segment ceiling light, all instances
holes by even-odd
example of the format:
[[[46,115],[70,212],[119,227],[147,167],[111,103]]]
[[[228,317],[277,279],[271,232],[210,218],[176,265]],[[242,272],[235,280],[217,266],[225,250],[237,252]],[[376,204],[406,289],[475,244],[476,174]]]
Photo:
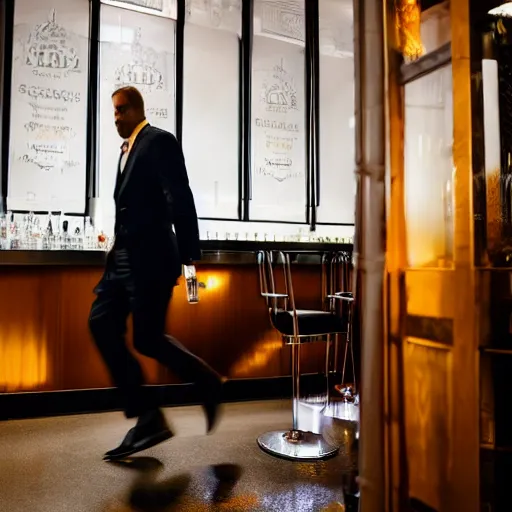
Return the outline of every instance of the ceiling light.
[[[503,4],[488,11],[488,15],[489,14],[493,16],[512,17],[512,2],[507,2]]]

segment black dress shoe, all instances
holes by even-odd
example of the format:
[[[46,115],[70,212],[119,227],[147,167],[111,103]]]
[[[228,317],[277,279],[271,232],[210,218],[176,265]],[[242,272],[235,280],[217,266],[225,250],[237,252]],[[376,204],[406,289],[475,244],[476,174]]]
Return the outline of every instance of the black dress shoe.
[[[121,460],[126,458],[138,452],[145,450],[173,437],[173,433],[168,426],[164,417],[160,410],[144,414],[139,419],[136,426],[130,429],[119,447],[105,453],[104,460],[108,461]]]
[[[204,387],[203,409],[205,413],[207,422],[207,433],[211,433],[216,426],[220,415],[219,414],[222,397],[223,384],[225,383],[226,379],[215,373],[215,374],[209,377],[203,385]]]

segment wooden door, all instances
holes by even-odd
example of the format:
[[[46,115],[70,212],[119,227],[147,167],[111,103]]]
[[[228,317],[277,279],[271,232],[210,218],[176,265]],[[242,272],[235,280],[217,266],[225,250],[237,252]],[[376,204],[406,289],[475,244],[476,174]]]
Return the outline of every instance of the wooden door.
[[[388,2],[388,108],[389,130],[387,294],[387,352],[388,428],[387,433],[389,510],[406,510],[412,498],[438,512],[475,511],[479,510],[479,486],[478,463],[479,441],[478,354],[477,347],[473,237],[471,143],[471,101],[469,43],[469,8],[467,0],[453,0],[442,8],[449,9],[450,40],[413,63],[403,64],[392,32],[396,26],[396,2]]]

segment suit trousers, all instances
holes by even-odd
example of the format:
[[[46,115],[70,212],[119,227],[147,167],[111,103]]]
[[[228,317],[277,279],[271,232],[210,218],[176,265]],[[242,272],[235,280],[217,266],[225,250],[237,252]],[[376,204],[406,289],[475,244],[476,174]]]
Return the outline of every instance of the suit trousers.
[[[159,278],[143,279],[134,279],[126,249],[114,249],[110,255],[104,275],[95,289],[97,297],[92,306],[89,318],[89,326],[96,344],[107,366],[114,384],[119,389],[126,417],[137,417],[159,406],[155,397],[143,386],[145,381],[140,364],[127,346],[125,336],[128,315],[132,313],[134,349],[139,353],[157,360],[168,368],[184,382],[204,383],[214,372],[207,364],[189,351],[176,340],[165,333],[166,314],[176,280],[163,272]]]

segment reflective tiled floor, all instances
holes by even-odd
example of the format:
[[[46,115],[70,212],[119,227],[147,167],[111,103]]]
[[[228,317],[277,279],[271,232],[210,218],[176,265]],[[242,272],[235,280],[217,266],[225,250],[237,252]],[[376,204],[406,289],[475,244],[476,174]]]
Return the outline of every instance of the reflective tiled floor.
[[[334,504],[342,502],[342,480],[354,462],[341,455],[323,463],[297,463],[276,459],[260,451],[256,443],[256,436],[265,431],[290,427],[290,402],[274,402],[228,404],[218,430],[211,436],[204,436],[204,420],[198,407],[165,409],[166,415],[173,425],[177,435],[171,441],[147,451],[123,465],[101,462],[102,453],[117,444],[131,425],[120,413],[113,413],[5,422],[0,424],[0,512],[150,512],[179,511],[184,512],[235,511],[318,512],[331,505],[328,510],[342,510]]]

